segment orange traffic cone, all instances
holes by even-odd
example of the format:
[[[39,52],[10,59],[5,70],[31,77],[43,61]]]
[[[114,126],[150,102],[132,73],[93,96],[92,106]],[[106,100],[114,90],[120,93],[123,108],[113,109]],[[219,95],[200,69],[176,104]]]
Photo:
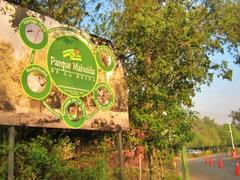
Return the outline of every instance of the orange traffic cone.
[[[205,160],[205,164],[208,164],[208,157],[206,155]]]
[[[236,176],[240,176],[240,166],[238,162],[239,161],[236,161],[235,172],[236,172]]]
[[[210,165],[213,166],[214,165],[214,161],[213,158],[210,158]]]
[[[223,168],[224,166],[223,162],[221,157],[219,157],[218,162],[218,168]]]

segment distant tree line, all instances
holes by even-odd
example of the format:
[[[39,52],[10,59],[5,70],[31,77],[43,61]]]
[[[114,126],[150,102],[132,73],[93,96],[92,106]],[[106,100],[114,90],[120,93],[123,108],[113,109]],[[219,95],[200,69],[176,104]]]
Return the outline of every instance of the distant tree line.
[[[204,118],[199,118],[194,122],[193,129],[193,137],[192,141],[188,143],[188,147],[195,148],[200,148],[204,149],[212,147],[224,147],[231,146],[231,140],[229,128],[229,124],[221,124],[223,125],[218,124],[212,119],[208,117],[202,117]],[[234,142],[236,145],[240,144],[240,129],[234,125],[231,126],[233,135]]]
[[[236,125],[234,126],[240,127],[240,108],[236,111],[231,111],[231,114],[228,116],[232,118],[232,124]]]

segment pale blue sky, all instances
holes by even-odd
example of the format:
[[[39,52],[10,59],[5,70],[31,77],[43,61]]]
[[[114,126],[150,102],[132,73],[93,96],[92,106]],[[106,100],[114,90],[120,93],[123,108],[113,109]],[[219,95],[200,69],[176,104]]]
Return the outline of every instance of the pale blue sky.
[[[228,52],[223,55],[219,53],[215,55],[212,59],[219,62],[222,60],[229,60],[229,66],[233,71],[233,77],[232,81],[224,80],[220,78],[215,78],[213,82],[210,87],[206,85],[203,85],[202,88],[201,92],[196,95],[193,100],[195,105],[194,109],[192,110],[198,111],[201,115],[202,116],[208,116],[215,119],[216,122],[221,124],[224,123],[231,121],[232,120],[228,116],[232,110],[238,110],[240,107],[240,66],[237,65],[233,63],[234,59]]]

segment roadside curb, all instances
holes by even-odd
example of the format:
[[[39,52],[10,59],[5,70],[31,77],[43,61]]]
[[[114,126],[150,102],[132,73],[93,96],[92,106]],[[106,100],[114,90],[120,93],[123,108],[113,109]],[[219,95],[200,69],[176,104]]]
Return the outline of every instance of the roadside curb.
[[[218,154],[205,155],[197,157],[188,158],[189,161],[198,160],[203,158],[207,156],[207,157],[211,157],[220,156],[226,155],[226,153],[216,153]]]

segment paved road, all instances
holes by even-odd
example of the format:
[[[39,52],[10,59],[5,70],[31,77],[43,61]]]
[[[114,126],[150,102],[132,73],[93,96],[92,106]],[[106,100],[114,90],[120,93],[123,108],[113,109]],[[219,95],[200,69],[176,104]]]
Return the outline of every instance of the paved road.
[[[214,166],[206,165],[204,161],[205,157],[194,159],[189,160],[189,166],[190,176],[190,180],[240,180],[240,176],[236,176],[235,173],[235,162],[233,159],[229,157],[225,154],[220,154],[211,156],[214,160]],[[217,161],[219,156],[221,156],[223,160],[224,166],[224,168],[220,169],[219,170]]]

